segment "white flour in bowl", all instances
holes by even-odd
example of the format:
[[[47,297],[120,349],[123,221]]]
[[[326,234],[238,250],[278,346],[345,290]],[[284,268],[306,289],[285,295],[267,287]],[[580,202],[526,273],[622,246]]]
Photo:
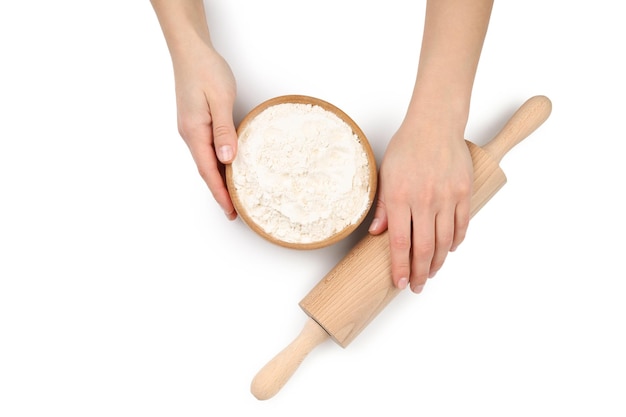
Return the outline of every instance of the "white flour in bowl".
[[[317,105],[294,103],[283,103],[270,106],[253,118],[239,135],[238,150],[236,158],[232,164],[232,177],[240,203],[253,222],[268,234],[282,241],[292,243],[311,243],[323,240],[359,221],[369,207],[370,169],[367,156],[359,139],[348,124],[335,114]]]

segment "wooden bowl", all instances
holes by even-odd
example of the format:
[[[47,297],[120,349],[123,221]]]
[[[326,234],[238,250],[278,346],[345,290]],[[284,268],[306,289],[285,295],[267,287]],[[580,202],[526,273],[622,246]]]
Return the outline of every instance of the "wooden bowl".
[[[261,103],[245,116],[237,130],[239,140],[236,159],[225,170],[227,187],[236,210],[241,218],[253,231],[273,243],[293,249],[316,249],[336,243],[351,234],[365,219],[374,201],[377,185],[377,168],[374,154],[364,133],[350,117],[334,105],[314,97],[299,95],[287,95],[273,98]]]

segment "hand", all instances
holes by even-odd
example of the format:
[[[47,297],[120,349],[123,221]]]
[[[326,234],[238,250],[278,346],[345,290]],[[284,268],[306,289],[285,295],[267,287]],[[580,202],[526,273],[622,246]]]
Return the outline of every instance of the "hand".
[[[187,145],[197,166],[199,173],[208,186],[214,198],[221,207],[228,219],[234,220],[237,215],[225,184],[223,173],[224,164],[232,163],[237,151],[237,136],[233,120],[233,109],[236,93],[236,82],[229,65],[214,49],[204,45],[192,51],[183,59],[174,60],[176,91],[178,130]]]
[[[387,228],[390,242],[392,278],[396,287],[404,289],[408,284],[414,293],[421,292],[427,279],[434,276],[442,266],[449,251],[455,250],[464,239],[469,222],[470,201],[473,176],[472,160],[463,137],[463,123],[457,128],[442,113],[429,117],[425,114],[406,119],[392,138],[381,163],[378,200],[374,218],[369,230],[373,234],[380,234]]]

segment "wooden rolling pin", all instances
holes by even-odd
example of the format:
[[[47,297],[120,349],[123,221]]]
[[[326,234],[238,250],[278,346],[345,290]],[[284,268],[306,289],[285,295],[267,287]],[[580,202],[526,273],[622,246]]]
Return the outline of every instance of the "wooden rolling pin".
[[[310,351],[330,337],[344,349],[388,304],[401,291],[394,286],[391,278],[390,255],[387,232],[377,236],[367,235],[309,292],[299,305],[309,317],[300,334],[283,350],[261,369],[252,381],[251,392],[259,401],[271,398],[283,387]],[[533,96],[519,108],[496,136],[482,148],[468,141],[474,168],[473,193],[471,199],[471,216],[475,215],[482,207],[506,182],[506,177],[499,164],[504,155],[541,125],[550,116],[552,105],[546,96]]]

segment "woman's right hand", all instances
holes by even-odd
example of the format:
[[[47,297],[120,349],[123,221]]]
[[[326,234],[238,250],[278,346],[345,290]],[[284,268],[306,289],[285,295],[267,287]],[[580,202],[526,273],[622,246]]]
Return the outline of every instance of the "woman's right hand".
[[[236,82],[230,67],[212,45],[203,0],[150,0],[153,6],[164,34],[173,63],[176,92],[178,130],[188,147],[200,174],[229,220],[234,220],[237,216],[225,183],[223,166],[233,161],[237,151],[237,135],[233,120],[233,110],[236,93]]]
[[[214,198],[223,210],[228,220],[234,220],[237,215],[225,183],[224,174],[224,165],[233,162],[237,149],[237,136],[233,118],[233,110],[236,94],[236,82],[230,67],[223,57],[208,45],[204,44],[199,47],[185,52],[185,58],[178,57],[174,59],[178,130],[190,151],[199,173],[209,188]]]

